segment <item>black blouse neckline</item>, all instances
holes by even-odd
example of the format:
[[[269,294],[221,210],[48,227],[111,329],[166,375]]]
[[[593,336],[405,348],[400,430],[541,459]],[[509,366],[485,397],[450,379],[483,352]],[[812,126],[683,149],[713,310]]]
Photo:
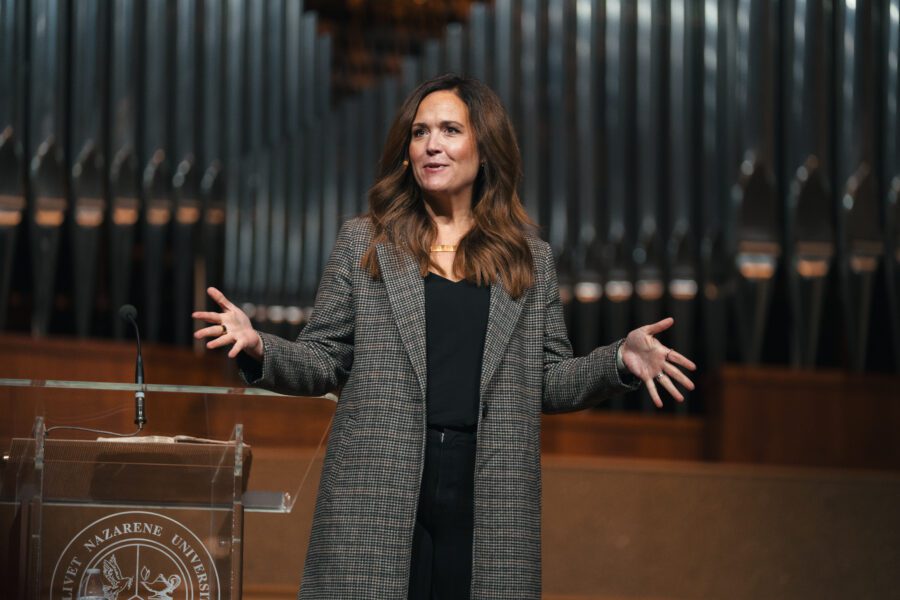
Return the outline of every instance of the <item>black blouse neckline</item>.
[[[433,276],[452,284],[456,284],[465,282],[466,280],[465,278],[458,280],[453,280],[443,276],[437,273],[432,271],[428,271],[427,277]]]

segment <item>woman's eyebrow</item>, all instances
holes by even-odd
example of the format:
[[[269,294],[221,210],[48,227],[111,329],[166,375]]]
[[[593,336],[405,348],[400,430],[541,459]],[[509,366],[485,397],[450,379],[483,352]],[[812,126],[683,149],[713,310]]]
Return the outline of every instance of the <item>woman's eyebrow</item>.
[[[446,120],[440,122],[440,126],[444,127],[450,125],[455,126],[461,128],[463,127],[462,123],[452,120]],[[421,122],[414,122],[411,126],[411,128],[422,127],[428,127],[427,123]]]

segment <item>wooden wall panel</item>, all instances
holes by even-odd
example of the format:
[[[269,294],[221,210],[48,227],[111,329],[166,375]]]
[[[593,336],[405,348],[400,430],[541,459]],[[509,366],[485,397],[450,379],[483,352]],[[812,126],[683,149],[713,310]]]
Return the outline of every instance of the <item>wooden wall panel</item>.
[[[611,413],[596,411],[582,411],[573,413],[554,415],[544,415],[542,423],[542,449],[543,453],[593,455],[688,460],[703,460],[707,455],[705,434],[706,426],[704,418],[688,416]]]
[[[727,598],[731,600],[770,598],[895,598],[900,579],[896,565],[900,559],[900,511],[900,475],[890,472],[867,473],[843,470],[600,459],[553,456],[544,458],[543,577],[545,595],[575,598]]]
[[[894,568],[900,558],[900,543],[895,532],[900,531],[900,476],[894,473],[862,473],[855,471],[612,459],[545,455],[543,470],[543,586],[546,599],[587,600],[634,598],[891,598],[900,583],[900,573]],[[247,515],[244,598],[267,600],[294,598],[301,578],[312,511],[311,500],[316,481],[311,481],[292,515]],[[264,456],[259,476],[292,466],[290,454]]]
[[[712,460],[731,462],[890,469],[900,469],[900,377],[873,373],[863,374],[833,371],[801,371],[775,367],[725,366],[719,374],[716,393],[712,394],[709,417]]]

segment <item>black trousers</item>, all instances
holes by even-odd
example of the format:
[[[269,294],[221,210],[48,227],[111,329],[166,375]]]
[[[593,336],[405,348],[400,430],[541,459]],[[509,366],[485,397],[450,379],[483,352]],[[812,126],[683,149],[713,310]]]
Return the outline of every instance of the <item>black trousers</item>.
[[[474,475],[476,440],[475,433],[447,429],[443,430],[428,428],[426,438],[425,462],[414,533],[410,575],[409,600],[465,600],[469,598],[472,573],[472,554],[474,499]]]

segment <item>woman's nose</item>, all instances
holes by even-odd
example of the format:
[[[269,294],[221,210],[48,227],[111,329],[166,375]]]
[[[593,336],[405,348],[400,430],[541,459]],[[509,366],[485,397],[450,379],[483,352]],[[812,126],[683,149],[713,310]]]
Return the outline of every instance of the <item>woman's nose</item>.
[[[429,155],[433,155],[441,151],[441,145],[439,141],[436,136],[429,136],[426,145],[426,150]]]

